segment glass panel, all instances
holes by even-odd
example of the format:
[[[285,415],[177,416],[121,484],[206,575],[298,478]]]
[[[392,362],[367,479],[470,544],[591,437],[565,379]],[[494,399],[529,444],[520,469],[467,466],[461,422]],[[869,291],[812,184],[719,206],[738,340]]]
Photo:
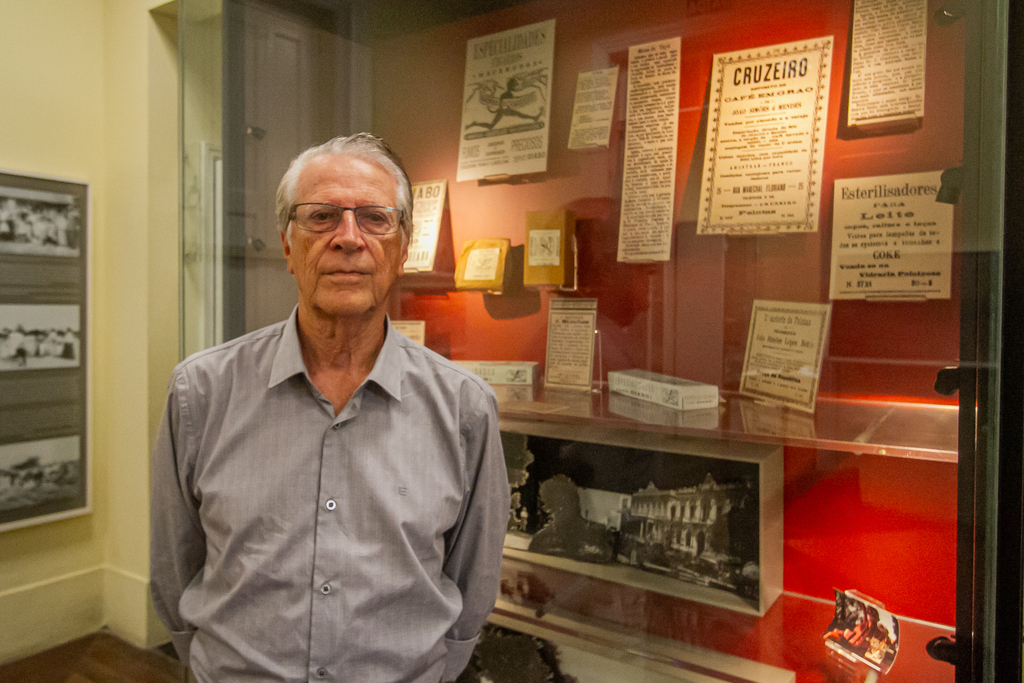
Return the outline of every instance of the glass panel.
[[[253,0],[224,2],[224,97],[221,101],[221,3],[182,2],[185,189],[184,337],[189,352],[287,317],[297,297],[280,246],[273,196],[289,160],[312,143],[366,129],[383,136],[403,158],[413,184],[445,180],[433,268],[403,275],[389,303],[392,321],[423,321],[426,346],[453,361],[535,364],[534,382],[496,384],[510,470],[520,476],[493,625],[550,640],[578,671],[624,666],[643,680],[866,680],[871,652],[884,650],[886,631],[845,621],[829,640],[838,588],[850,613],[896,615],[900,653],[886,681],[952,681],[955,668],[927,656],[924,645],[934,637],[979,632],[991,643],[991,557],[973,557],[973,542],[994,538],[991,490],[997,396],[1001,211],[1004,3],[980,3],[965,16],[962,3],[667,1],[517,2],[308,4]],[[548,386],[553,300],[596,300],[593,382],[577,391]],[[508,239],[504,280],[490,291],[456,286],[457,263],[466,243]],[[568,480],[574,520],[604,550],[544,546],[559,527],[543,492]],[[668,377],[715,386],[720,405],[688,411],[665,406]],[[606,138],[577,147],[576,103],[583,117],[611,113]],[[611,388],[609,374],[637,370],[661,374],[663,383]],[[524,270],[541,266],[555,243],[557,281],[539,286]],[[960,680],[992,679],[990,650],[961,668]],[[617,84],[578,95],[578,84],[615,69]],[[805,56],[826,75],[810,85],[798,80]],[[546,32],[554,39],[553,59],[530,53]],[[666,247],[638,259],[645,240]],[[518,39],[495,34],[534,25]],[[222,114],[224,191],[219,180]],[[518,166],[485,161],[516,155]],[[806,218],[781,219],[797,205]]]
[[[182,217],[181,336],[184,356],[224,341],[224,293],[223,160],[221,138],[222,104],[221,89],[222,19],[220,0],[183,0],[179,5],[181,95],[182,187]]]
[[[237,296],[229,300],[226,323],[233,337],[286,318],[296,302],[297,291],[293,279],[286,269],[275,212],[275,195],[278,184],[291,159],[311,145],[334,136],[371,128],[369,82],[370,64],[369,49],[349,39],[350,15],[300,5],[290,8],[274,3],[252,2],[226,2],[227,33],[232,58],[226,66],[229,79],[225,116],[230,122],[225,143],[236,154],[229,160],[227,181],[229,222],[235,270],[228,275]]]
[[[537,539],[550,520],[539,488],[555,474],[566,474],[589,497],[593,488],[629,495],[633,501],[615,533],[615,572],[584,569],[578,559],[553,561],[531,539],[506,552],[504,592],[496,608],[507,626],[547,637],[574,622],[576,637],[593,625],[650,639],[635,647],[651,656],[670,639],[681,669],[696,665],[708,651],[733,657],[717,674],[737,676],[746,660],[796,672],[797,680],[864,679],[865,664],[847,664],[821,639],[833,618],[834,589],[858,591],[884,604],[900,620],[900,657],[886,679],[952,681],[954,667],[929,659],[922,646],[934,636],[952,634],[955,615],[958,406],[934,389],[938,370],[958,365],[962,294],[959,241],[951,251],[948,297],[831,299],[832,256],[840,229],[833,224],[842,188],[870,190],[897,175],[941,171],[962,164],[965,21],[942,25],[928,15],[923,117],[881,130],[848,125],[854,35],[851,3],[641,3],[624,12],[618,3],[594,2],[578,13],[541,1],[380,40],[375,46],[374,129],[400,149],[414,182],[447,178],[454,253],[468,240],[502,236],[528,249],[528,211],[568,209],[574,213],[578,256],[575,292],[526,288],[499,296],[472,291],[428,297],[410,274],[392,317],[426,320],[426,345],[455,359],[546,362],[550,300],[559,297],[595,297],[603,372],[637,369],[717,385],[724,401],[718,411],[672,411],[610,391],[603,374],[599,393],[552,392],[539,380],[527,396],[499,388],[505,429],[529,435],[525,447],[535,457],[521,493],[530,516],[524,534]],[[747,130],[733,139],[747,157],[729,162],[746,178],[735,203],[750,205],[774,176],[747,173],[744,166],[788,159],[784,145],[762,131],[778,124],[778,99],[767,86],[750,88],[751,101],[716,102],[715,55],[746,51],[745,59],[766,54],[769,46],[833,37],[819,217],[810,232],[738,235],[702,234],[701,206],[715,112]],[[555,17],[556,21],[546,174],[456,182],[463,111],[467,41]],[[680,37],[680,80],[671,249],[668,260],[637,264],[617,259],[627,198],[639,194],[623,181],[630,154],[630,47]],[[670,515],[670,504],[642,508],[646,485],[622,473],[632,467],[664,473],[651,451],[705,456],[724,444],[727,459],[736,444],[760,444],[761,524],[785,523],[780,542],[764,527],[742,533],[739,510],[729,511],[736,536],[753,533],[760,541],[760,600],[734,605],[752,560],[735,544],[725,546],[710,526]],[[813,412],[766,402],[739,391],[751,341],[751,319],[756,301],[823,303],[831,302],[831,317]],[[578,75],[617,66],[619,79],[608,146],[568,149]],[[872,245],[859,268],[898,267],[895,232],[923,229],[899,214],[916,206],[906,197],[858,205],[868,230],[844,232]],[[657,488],[683,499],[704,481],[651,476]],[[687,592],[664,588],[666,574],[678,583],[692,582],[712,590]],[[604,447],[631,445],[628,457],[605,454]],[[418,123],[425,121],[450,135],[424,135]],[[959,240],[961,216],[953,209],[951,238]],[[551,452],[548,439],[578,445]],[[855,224],[846,200],[841,226]],[[782,446],[781,468],[775,469],[774,446]],[[723,73],[742,82],[746,72],[729,69]],[[753,210],[772,211],[776,198]],[[785,592],[776,598],[776,571]]]

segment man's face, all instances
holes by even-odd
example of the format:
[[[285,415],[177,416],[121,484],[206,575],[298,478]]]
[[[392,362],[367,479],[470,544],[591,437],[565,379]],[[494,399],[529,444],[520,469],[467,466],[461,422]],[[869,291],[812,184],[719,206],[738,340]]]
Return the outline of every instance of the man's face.
[[[404,271],[404,263],[407,257],[407,245],[403,244],[401,231],[387,235],[364,234],[356,224],[353,211],[345,211],[336,229],[326,233],[307,232],[292,223],[290,241],[281,235],[289,271],[294,275],[298,286],[300,311],[308,315],[338,319],[368,318],[383,309],[392,284]],[[345,207],[370,205],[395,207],[397,202],[395,181],[385,168],[376,162],[348,156],[321,156],[310,161],[301,172],[296,187],[295,204],[322,203]]]

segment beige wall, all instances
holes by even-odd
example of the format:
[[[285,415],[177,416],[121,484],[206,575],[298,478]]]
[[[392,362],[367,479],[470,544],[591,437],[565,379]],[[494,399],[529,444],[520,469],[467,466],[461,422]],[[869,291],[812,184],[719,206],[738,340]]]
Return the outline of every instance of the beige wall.
[[[91,305],[91,432],[93,511],[91,515],[0,533],[0,662],[29,654],[105,626],[139,645],[160,641],[163,632],[153,623],[148,597],[148,450],[163,400],[166,378],[177,357],[176,103],[174,21],[152,14],[153,0],[35,0],[0,3],[0,126],[5,141],[0,146],[0,168],[76,178],[90,183],[92,200]]]

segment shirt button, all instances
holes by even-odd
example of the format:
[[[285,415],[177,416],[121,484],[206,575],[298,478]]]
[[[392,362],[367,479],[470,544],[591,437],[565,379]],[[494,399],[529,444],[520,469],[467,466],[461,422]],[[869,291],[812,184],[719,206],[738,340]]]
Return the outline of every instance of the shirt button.
[[[328,500],[326,503],[326,510],[331,511],[335,510],[336,506],[336,502],[332,499],[333,500]]]
[[[330,593],[331,592],[331,588],[329,584],[325,584],[321,587],[320,591],[321,589],[322,594],[326,595]]]
[[[319,678],[323,678],[327,676],[327,670],[323,668],[319,668],[316,673],[317,677]]]

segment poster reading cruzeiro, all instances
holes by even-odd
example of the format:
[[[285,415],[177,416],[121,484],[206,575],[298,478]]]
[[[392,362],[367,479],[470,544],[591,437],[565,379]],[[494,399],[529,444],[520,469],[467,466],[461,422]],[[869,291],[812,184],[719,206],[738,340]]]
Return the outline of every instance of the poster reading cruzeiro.
[[[833,37],[826,37],[714,55],[714,61],[697,234],[769,234],[817,231],[820,202]]]
[[[551,82],[556,24],[554,19],[468,40],[462,115],[457,182],[488,177],[542,172],[547,170]]]

